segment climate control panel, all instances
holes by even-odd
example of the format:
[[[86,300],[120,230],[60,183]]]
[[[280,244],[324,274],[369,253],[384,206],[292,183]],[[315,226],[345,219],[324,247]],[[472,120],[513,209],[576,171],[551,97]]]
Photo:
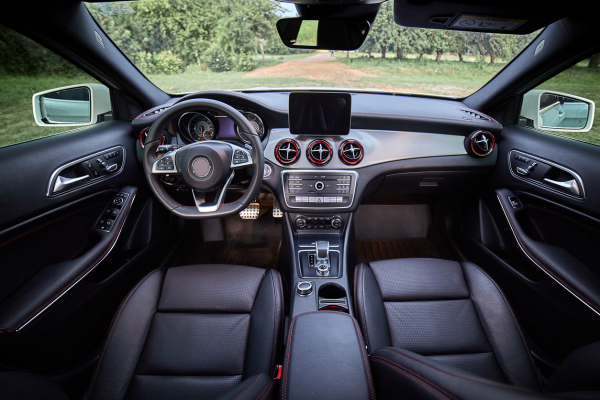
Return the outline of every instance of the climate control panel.
[[[334,230],[343,228],[344,222],[342,217],[336,215],[334,216],[308,216],[300,215],[295,218],[294,223],[296,228],[300,230],[328,230],[332,229]]]

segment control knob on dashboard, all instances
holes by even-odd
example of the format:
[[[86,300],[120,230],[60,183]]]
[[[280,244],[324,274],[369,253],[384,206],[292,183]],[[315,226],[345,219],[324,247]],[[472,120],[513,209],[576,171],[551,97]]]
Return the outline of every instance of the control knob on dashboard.
[[[343,222],[342,218],[338,216],[334,216],[331,223],[333,228],[336,229],[342,227],[343,223]]]
[[[300,216],[296,218],[295,223],[295,224],[297,228],[302,229],[306,227],[307,223],[307,219],[304,216]]]
[[[313,291],[313,283],[309,281],[302,281],[297,284],[297,294],[301,296],[306,296],[310,295]]]

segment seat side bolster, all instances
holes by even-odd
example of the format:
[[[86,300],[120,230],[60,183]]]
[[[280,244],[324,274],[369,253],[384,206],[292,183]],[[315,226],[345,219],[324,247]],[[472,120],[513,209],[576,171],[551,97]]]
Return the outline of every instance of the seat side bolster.
[[[276,381],[266,374],[261,374],[249,377],[232,389],[221,395],[217,400],[257,400],[272,399],[276,391],[274,388]]]
[[[461,263],[467,285],[476,310],[493,352],[508,383],[536,390],[540,390],[540,382],[538,373],[517,321],[508,302],[500,289],[496,284],[487,274],[474,264],[467,262]]]
[[[361,264],[356,267],[355,290],[355,306],[356,312],[369,353],[381,347],[390,347],[392,344],[386,312],[380,289],[371,267],[365,264]]]
[[[273,372],[276,361],[279,355],[282,331],[283,317],[283,295],[279,273],[273,270],[269,270],[265,274],[259,287],[251,312],[251,317],[246,348],[246,353],[244,369],[244,376],[247,377],[262,374],[270,376]]]
[[[539,393],[480,378],[476,376],[445,364],[436,362],[427,358],[408,351],[396,348],[383,348],[375,351],[371,357],[371,364],[375,383],[377,399],[382,400],[398,399],[398,393],[402,393],[403,398],[467,400],[483,399],[496,400],[511,398],[509,399],[517,400],[550,399]]]
[[[102,353],[85,399],[103,399],[107,398],[118,400],[124,399],[145,343],[148,332],[157,309],[164,277],[166,271],[158,269],[150,273],[134,287],[122,302],[114,318]]]

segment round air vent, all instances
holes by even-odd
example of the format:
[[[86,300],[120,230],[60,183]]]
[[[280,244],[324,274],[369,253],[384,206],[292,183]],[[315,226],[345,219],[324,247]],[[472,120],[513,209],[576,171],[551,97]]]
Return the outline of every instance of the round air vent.
[[[282,164],[286,165],[290,165],[294,163],[299,160],[300,154],[300,148],[297,142],[293,140],[289,139],[284,139],[277,144],[275,148],[275,155],[278,161]]]
[[[312,164],[320,166],[325,165],[331,160],[333,152],[332,148],[329,143],[323,140],[313,140],[309,145],[307,149],[307,156],[309,160]]]
[[[354,140],[346,140],[340,145],[339,150],[339,157],[342,162],[347,165],[355,165],[361,162],[363,158],[364,154],[364,150],[362,146],[358,141]]]
[[[493,151],[495,144],[495,140],[493,135],[489,132],[479,130],[481,131],[476,131],[465,137],[464,145],[467,152],[469,154],[476,157],[484,157],[488,155]]]

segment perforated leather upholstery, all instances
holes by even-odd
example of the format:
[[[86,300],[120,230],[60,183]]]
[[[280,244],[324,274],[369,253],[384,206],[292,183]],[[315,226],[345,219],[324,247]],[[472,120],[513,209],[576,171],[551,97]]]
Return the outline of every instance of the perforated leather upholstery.
[[[520,330],[509,306],[500,290],[486,274],[473,264],[434,259],[401,259],[374,262],[369,265],[361,264],[356,268],[355,285],[355,307],[370,354],[381,348],[393,347],[416,353],[429,359],[452,366],[486,379],[533,389],[540,389],[538,376]]]
[[[258,398],[264,398],[272,394],[274,364],[279,350],[283,319],[283,298],[279,274],[274,271],[231,265],[196,265],[154,271],[138,284],[123,302],[114,320],[96,372],[87,395],[88,399],[189,399],[244,398],[244,394],[251,394]]]

